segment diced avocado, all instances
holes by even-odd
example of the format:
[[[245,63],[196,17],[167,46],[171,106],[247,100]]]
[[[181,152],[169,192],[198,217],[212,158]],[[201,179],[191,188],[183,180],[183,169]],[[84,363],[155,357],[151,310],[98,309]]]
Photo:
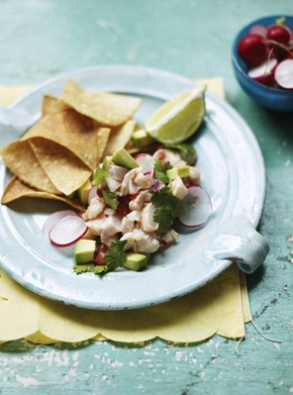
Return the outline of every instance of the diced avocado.
[[[96,242],[95,240],[85,239],[81,239],[77,241],[75,248],[74,257],[74,261],[77,265],[79,264],[83,264],[91,262],[95,261],[94,260],[94,256],[96,248]]]
[[[86,206],[88,205],[88,196],[89,190],[90,190],[92,186],[90,180],[87,180],[78,190],[78,196],[81,203],[82,204]]]
[[[178,167],[175,167],[166,171],[166,173],[167,177],[171,180],[173,180],[178,176],[181,178],[187,177],[189,174],[189,166],[182,166]]]
[[[124,263],[124,267],[131,270],[138,271],[142,270],[142,269],[146,268],[147,264],[147,256],[143,254],[137,253],[128,253],[126,254],[127,258],[126,262]]]
[[[143,129],[140,129],[133,132],[131,137],[133,144],[136,148],[142,148],[150,145],[156,141]]]
[[[138,167],[138,165],[137,163],[129,153],[122,147],[122,148],[117,149],[114,153],[112,157],[112,160],[116,165],[131,169],[134,168]]]

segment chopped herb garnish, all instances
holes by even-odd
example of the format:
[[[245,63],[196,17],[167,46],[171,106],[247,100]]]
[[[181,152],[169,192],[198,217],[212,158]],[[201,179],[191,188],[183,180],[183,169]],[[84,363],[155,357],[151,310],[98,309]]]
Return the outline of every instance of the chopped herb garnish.
[[[154,160],[154,165],[156,170],[155,174],[155,178],[162,182],[166,184],[168,184],[170,180],[169,179],[166,174],[166,171],[172,168],[170,162],[167,162],[163,163],[162,161],[158,160]]]
[[[190,165],[195,163],[196,159],[196,153],[195,149],[192,145],[188,144],[165,144],[166,148],[169,148],[174,150],[179,151],[179,153],[180,157]]]
[[[102,190],[103,197],[105,201],[106,205],[107,205],[111,208],[115,210],[116,210],[118,206],[118,202],[117,197],[115,193],[108,190]]]
[[[105,255],[106,267],[104,272],[111,271],[112,271],[119,267],[123,267],[124,263],[126,262],[127,258],[124,248],[127,242],[126,240],[121,241],[120,239],[110,243],[110,249]]]
[[[169,230],[174,220],[178,215],[181,201],[178,197],[174,196],[171,192],[170,187],[166,186],[155,192],[151,199],[151,202],[156,208],[154,213],[153,220],[159,224],[157,231],[157,235],[161,235]]]
[[[95,186],[99,186],[105,179],[107,175],[107,160],[106,157],[103,161],[103,163],[96,168],[93,179],[93,182]]]

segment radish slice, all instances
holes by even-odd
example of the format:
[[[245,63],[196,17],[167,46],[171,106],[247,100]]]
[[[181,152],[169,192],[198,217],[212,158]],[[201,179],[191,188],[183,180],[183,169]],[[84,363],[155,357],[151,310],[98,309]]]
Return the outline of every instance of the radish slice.
[[[153,161],[151,156],[147,154],[139,154],[134,157],[134,158],[138,165],[142,168],[144,172],[148,172],[150,171],[153,175],[154,170],[154,166]]]
[[[274,76],[277,83],[280,87],[287,89],[293,89],[293,59],[286,59],[278,64],[275,71],[275,76]]]
[[[186,197],[182,200],[180,210],[178,217],[179,220],[182,225],[191,228],[196,228],[205,224],[206,221],[212,211],[212,206],[210,198],[207,192],[202,188],[198,186],[189,186],[188,189],[188,193]]]
[[[267,28],[265,26],[261,25],[254,25],[250,28],[249,33],[250,34],[256,34],[261,36],[265,38],[266,38],[267,30]]]
[[[51,214],[49,216],[44,223],[42,229],[42,233],[46,236],[48,236],[51,229],[54,225],[62,219],[69,215],[78,215],[72,210],[60,210],[62,211],[58,211]]]
[[[99,188],[95,186],[92,186],[88,193],[88,205],[90,205],[92,199],[98,196],[98,190]]]
[[[62,247],[70,246],[77,241],[86,234],[88,228],[84,220],[80,217],[76,215],[68,215],[62,219],[55,224],[51,229],[49,233],[49,238],[51,243],[57,246]]]
[[[273,58],[252,69],[248,71],[248,76],[256,81],[265,85],[269,85],[273,82],[274,74],[276,68],[278,63],[277,59]]]

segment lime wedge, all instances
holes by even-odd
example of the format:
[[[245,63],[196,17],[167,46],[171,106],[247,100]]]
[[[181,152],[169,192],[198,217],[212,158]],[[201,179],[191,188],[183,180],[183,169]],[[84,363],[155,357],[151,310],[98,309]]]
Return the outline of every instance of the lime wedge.
[[[179,143],[184,141],[194,134],[201,124],[205,114],[205,100],[204,98],[205,86],[201,86],[197,88],[183,93],[159,107],[151,116],[145,124],[145,128],[151,137],[165,144],[169,143]]]

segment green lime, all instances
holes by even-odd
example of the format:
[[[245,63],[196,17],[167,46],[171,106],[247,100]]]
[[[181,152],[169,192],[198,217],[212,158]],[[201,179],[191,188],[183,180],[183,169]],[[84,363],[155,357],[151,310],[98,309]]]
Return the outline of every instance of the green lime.
[[[204,97],[205,87],[199,87],[197,88],[183,93],[159,107],[151,116],[145,124],[145,128],[151,137],[165,144],[169,143],[179,143],[184,141],[194,134],[201,124],[205,114],[205,101]]]

